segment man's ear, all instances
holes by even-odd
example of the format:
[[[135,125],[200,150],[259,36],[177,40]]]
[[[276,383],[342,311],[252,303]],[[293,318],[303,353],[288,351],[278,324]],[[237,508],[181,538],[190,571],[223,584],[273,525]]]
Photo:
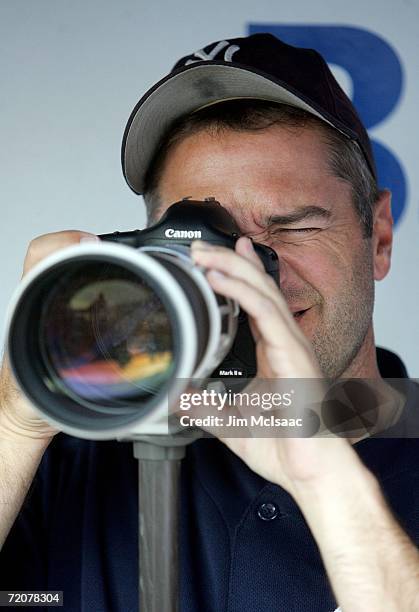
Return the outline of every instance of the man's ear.
[[[390,268],[393,234],[393,219],[391,209],[391,192],[387,189],[379,191],[379,197],[375,204],[373,216],[373,232],[372,237],[374,270],[374,280],[381,280],[386,276]]]

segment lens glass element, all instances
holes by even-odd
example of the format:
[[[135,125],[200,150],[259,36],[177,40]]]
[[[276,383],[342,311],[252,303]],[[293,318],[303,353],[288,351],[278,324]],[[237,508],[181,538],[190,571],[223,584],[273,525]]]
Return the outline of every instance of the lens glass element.
[[[50,377],[50,383],[78,401],[85,400],[99,405],[120,407],[144,402],[157,393],[173,374],[175,364],[171,321],[167,310],[156,292],[142,276],[113,263],[84,262],[79,264],[73,264],[60,275],[42,307],[39,343],[44,361]]]

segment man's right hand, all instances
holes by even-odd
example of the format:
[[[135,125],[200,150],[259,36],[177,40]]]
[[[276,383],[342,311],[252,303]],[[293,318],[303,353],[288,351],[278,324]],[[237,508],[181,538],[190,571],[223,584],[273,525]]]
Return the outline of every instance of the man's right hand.
[[[0,438],[11,440],[22,441],[26,439],[41,440],[47,444],[58,431],[43,420],[20,389],[11,371],[7,355],[5,353],[0,373]],[[42,235],[32,240],[28,248],[24,262],[23,277],[39,262],[54,252],[66,247],[79,243],[82,238],[94,241],[98,239],[95,235],[79,231],[64,231]]]

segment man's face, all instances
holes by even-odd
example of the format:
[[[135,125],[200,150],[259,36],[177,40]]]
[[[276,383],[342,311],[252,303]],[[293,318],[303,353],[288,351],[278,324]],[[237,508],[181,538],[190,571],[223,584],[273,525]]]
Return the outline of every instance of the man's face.
[[[212,195],[231,213],[242,233],[274,249],[279,256],[281,291],[302,330],[312,343],[321,368],[326,377],[334,378],[343,374],[372,336],[371,322],[374,296],[372,241],[364,238],[362,228],[352,202],[350,186],[333,175],[328,164],[328,148],[316,128],[290,128],[274,126],[267,129],[250,132],[221,131],[216,135],[203,131],[186,138],[175,146],[168,155],[159,185],[159,194],[162,205],[158,212],[158,217],[174,202],[189,196],[200,201]]]

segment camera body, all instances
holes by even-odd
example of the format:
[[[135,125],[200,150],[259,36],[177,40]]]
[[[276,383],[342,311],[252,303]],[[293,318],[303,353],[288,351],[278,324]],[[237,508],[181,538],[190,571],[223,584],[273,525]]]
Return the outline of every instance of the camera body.
[[[233,249],[241,234],[233,218],[223,206],[213,197],[209,197],[202,201],[186,198],[171,205],[159,221],[146,229],[99,235],[101,240],[114,242],[137,248],[179,249],[179,247],[188,248],[195,239],[203,240],[211,244]],[[256,373],[256,360],[254,340],[250,330],[247,314],[241,309],[238,314],[238,324],[236,336],[229,352],[210,376],[214,379],[223,379],[226,388],[241,389],[240,381],[254,377]],[[253,243],[254,248],[263,263],[265,270],[279,286],[279,268],[277,255],[270,247],[257,243]]]

